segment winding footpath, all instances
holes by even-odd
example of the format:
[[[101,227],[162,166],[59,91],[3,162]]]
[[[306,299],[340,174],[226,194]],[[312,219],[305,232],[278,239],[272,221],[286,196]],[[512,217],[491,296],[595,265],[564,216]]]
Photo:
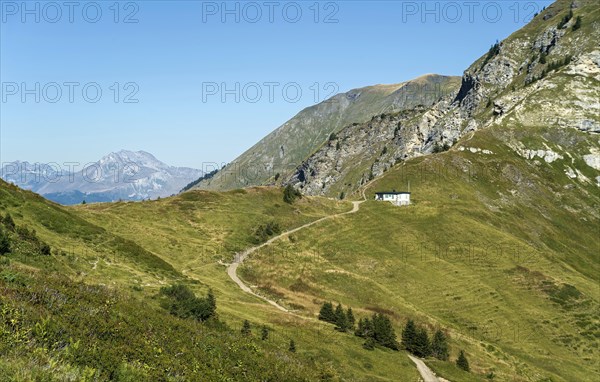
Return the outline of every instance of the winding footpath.
[[[264,243],[246,250],[240,254],[236,255],[233,261],[227,268],[227,272],[229,276],[243,291],[259,298],[280,310],[289,313],[293,313],[276,302],[256,293],[239,278],[237,274],[237,269],[249,255],[264,247],[269,245],[275,241],[306,228],[326,220],[345,215],[355,213],[359,211],[360,205],[364,200],[362,201],[353,201],[353,206],[352,210],[345,212],[324,217],[280,234],[270,239]]]
[[[326,216],[275,236],[262,244],[248,249],[241,253],[235,256],[233,262],[227,266],[227,272],[229,276],[243,291],[256,297],[266,302],[279,310],[303,319],[310,319],[310,318],[296,314],[272,300],[264,296],[257,294],[238,277],[237,272],[238,268],[248,256],[260,249],[267,246],[276,241],[282,238],[309,227],[324,221],[338,217],[358,212],[362,203],[367,200],[365,191],[367,184],[362,191],[363,200],[359,201],[353,201],[353,208],[349,211],[332,215]],[[415,363],[423,381],[426,382],[441,382],[422,360],[409,355],[409,358]]]
[[[441,382],[438,378],[428,366],[420,359],[413,356],[409,354],[408,356],[415,364],[419,373],[420,373],[423,382]]]

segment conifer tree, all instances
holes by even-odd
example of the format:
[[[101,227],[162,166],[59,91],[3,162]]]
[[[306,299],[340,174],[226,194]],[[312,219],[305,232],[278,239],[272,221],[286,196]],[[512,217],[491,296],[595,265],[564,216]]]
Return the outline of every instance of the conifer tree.
[[[345,313],[341,304],[338,304],[335,311],[335,315],[336,321],[335,320],[336,328],[337,330],[342,331],[346,331],[348,328],[348,323],[346,313]]]
[[[360,319],[358,325],[358,326],[355,332],[355,335],[363,338],[372,338],[374,333],[373,326],[371,320],[370,321],[368,317],[364,319]]]
[[[449,356],[447,339],[445,334],[439,329],[434,334],[431,346],[431,353],[434,357],[444,361],[448,360]]]
[[[296,346],[294,340],[292,340],[294,339],[290,340],[289,348],[288,350],[293,353],[297,352],[296,351]]]
[[[395,332],[389,318],[382,314],[375,313],[372,318],[373,328],[373,336],[376,342],[383,346],[394,350],[398,350],[398,345]]]
[[[581,26],[581,16],[577,16],[575,20],[575,22],[572,28],[573,32],[574,31],[578,30]]]
[[[355,318],[351,307],[348,307],[346,314],[347,322],[347,327],[349,330],[353,330],[355,325]]]
[[[321,308],[318,319],[320,320],[332,323],[336,323],[336,315],[334,311],[333,306],[331,302],[325,302]]]
[[[409,319],[402,333],[402,344],[407,351],[414,354],[415,353],[417,332],[416,327],[413,320]]]
[[[427,332],[425,328],[418,328],[416,338],[415,349],[414,354],[420,357],[426,357],[430,355],[430,345],[429,338]]]
[[[458,357],[456,361],[456,365],[461,369],[468,372],[470,371],[470,367],[467,359],[465,354],[463,350],[460,350],[459,356]]]

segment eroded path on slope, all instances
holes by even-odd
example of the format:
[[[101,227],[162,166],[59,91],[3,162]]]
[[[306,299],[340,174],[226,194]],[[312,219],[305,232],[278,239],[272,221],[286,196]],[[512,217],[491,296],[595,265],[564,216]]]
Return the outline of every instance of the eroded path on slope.
[[[250,255],[260,249],[282,238],[323,221],[333,219],[333,218],[349,214],[356,213],[360,208],[360,204],[364,202],[364,201],[353,201],[353,206],[352,210],[345,212],[324,217],[282,233],[270,239],[264,243],[246,250],[243,252],[235,256],[232,263],[227,268],[227,272],[230,278],[245,292],[253,295],[259,298],[280,310],[289,313],[293,313],[276,302],[266,297],[257,294],[240,279],[237,274],[237,270],[240,264]]]

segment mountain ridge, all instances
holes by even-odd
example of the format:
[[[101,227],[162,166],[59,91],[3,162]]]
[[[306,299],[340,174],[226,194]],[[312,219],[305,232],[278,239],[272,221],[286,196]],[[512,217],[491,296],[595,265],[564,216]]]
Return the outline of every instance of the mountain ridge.
[[[458,86],[459,77],[428,74],[402,83],[387,85],[373,85],[338,94],[320,103],[301,110],[298,114],[266,136],[210,178],[201,181],[191,189],[225,190],[272,183],[281,177],[285,178],[304,160],[318,149],[329,137],[351,123],[368,121],[373,115],[391,111],[400,111],[420,105],[431,105],[445,94],[453,92]]]
[[[141,151],[120,150],[116,152],[111,152],[95,162],[91,162],[84,165],[78,164],[65,163],[65,168],[55,163],[42,164],[19,161],[4,163],[2,169],[2,178],[7,181],[40,194],[53,201],[67,205],[80,203],[84,200],[88,202],[109,202],[119,200],[136,200],[151,199],[168,196],[175,194],[185,185],[202,174],[201,170],[183,167],[170,166],[159,160],[149,152]]]

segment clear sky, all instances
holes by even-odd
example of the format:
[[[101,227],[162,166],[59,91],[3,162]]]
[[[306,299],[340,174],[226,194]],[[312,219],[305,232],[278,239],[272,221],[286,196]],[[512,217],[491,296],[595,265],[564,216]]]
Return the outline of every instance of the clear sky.
[[[5,162],[15,160],[62,163],[95,161],[109,152],[124,149],[149,151],[168,164],[201,168],[204,162],[228,162],[304,108],[323,100],[332,93],[369,85],[402,82],[427,73],[459,75],[497,40],[504,38],[524,25],[534,14],[551,1],[265,1],[249,2],[197,1],[79,2],[1,1],[0,72],[2,87],[0,161]]]

